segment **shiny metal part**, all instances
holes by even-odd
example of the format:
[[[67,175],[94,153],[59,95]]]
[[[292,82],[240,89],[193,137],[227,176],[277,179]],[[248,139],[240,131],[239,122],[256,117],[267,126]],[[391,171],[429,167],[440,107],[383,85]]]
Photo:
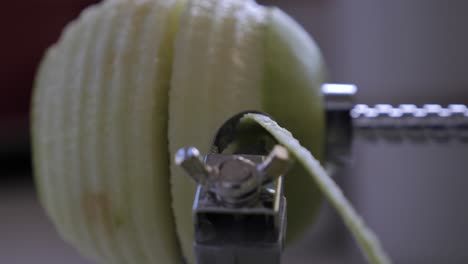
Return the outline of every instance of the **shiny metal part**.
[[[218,202],[230,207],[242,207],[249,206],[257,202],[261,188],[268,183],[274,181],[279,177],[287,172],[291,164],[288,151],[280,145],[276,145],[267,157],[254,155],[209,154],[206,158],[206,164],[201,158],[199,151],[195,147],[182,148],[176,153],[175,158],[176,164],[183,168],[190,177],[197,183],[201,185],[215,196]],[[252,160],[258,160],[258,156],[262,158],[261,162],[257,164]]]
[[[274,148],[262,163],[257,166],[257,169],[263,177],[263,182],[265,183],[273,181],[278,177],[285,174],[289,169],[291,164],[291,160],[289,156],[289,152],[283,147],[277,144]]]
[[[251,264],[266,263],[279,264],[286,234],[286,200],[283,193],[283,182],[281,176],[276,181],[261,189],[258,203],[248,207],[235,208],[219,204],[214,196],[200,185],[198,187],[193,209],[193,215],[195,226],[194,250],[197,264],[213,264],[217,263],[236,264]]]
[[[373,107],[361,104],[355,106],[351,111],[352,123],[357,135],[369,139],[386,139],[400,141],[404,140],[419,141],[424,141],[429,140],[442,142],[450,140],[459,140],[464,141],[468,140],[468,112],[465,105],[453,104],[446,107],[435,104],[427,104],[422,107],[417,107],[416,105],[406,104],[394,107],[390,105],[376,105]]]
[[[256,168],[256,164],[250,159],[246,157],[238,155],[232,155],[210,154],[207,158],[207,162],[217,165],[220,171],[218,180],[213,188],[209,190],[215,195],[217,202],[227,207],[237,208],[253,206],[258,200],[262,185],[262,181]]]
[[[326,166],[330,173],[331,173],[343,166],[348,162],[351,152],[351,148],[353,133],[350,112],[354,105],[354,97],[357,90],[356,86],[345,84],[324,84],[322,87],[322,92],[324,96],[326,111],[326,143],[325,154]]]
[[[208,165],[203,161],[203,157],[201,156],[199,151],[194,147],[188,147],[186,148],[182,148],[178,150],[175,156],[175,163],[184,169],[188,175],[192,177],[195,182],[200,184],[207,185],[211,184],[214,179],[218,173],[216,169]]]
[[[284,147],[277,145],[268,153],[263,144],[254,144],[253,148],[248,148],[249,154],[240,153],[228,154],[222,152],[236,139],[237,128],[240,118],[246,113],[241,113],[228,120],[220,129],[215,137],[211,152],[203,159],[197,149],[193,147],[183,148],[177,152],[175,158],[176,164],[183,168],[198,184],[197,192],[193,207],[193,216],[195,227],[195,236],[194,247],[197,264],[211,264],[218,263],[235,264],[280,263],[286,231],[286,199],[283,193],[283,177],[291,165],[291,160],[288,152]]]
[[[343,110],[348,111],[353,108],[354,104],[354,97],[357,91],[357,87],[352,84],[344,84],[326,83],[321,86],[322,93],[325,98],[325,107],[327,111],[332,111]]]
[[[436,104],[426,104],[421,107],[411,104],[404,104],[397,106],[386,104],[379,104],[372,106],[361,104],[354,105],[353,98],[358,89],[355,85],[347,84],[324,84],[321,89],[324,96],[326,109],[326,131],[327,139],[326,154],[327,166],[333,170],[347,163],[351,152],[352,138],[357,137],[372,141],[379,140],[385,140],[393,142],[409,141],[414,142],[421,142],[429,140],[439,142],[445,142],[453,139],[468,143],[468,110],[465,105],[451,104],[446,107]]]
[[[199,184],[194,202],[193,213],[195,228],[195,236],[194,247],[197,264],[204,264],[225,263],[230,264],[251,264],[268,261],[268,263],[279,264],[285,237],[286,227],[286,200],[283,193],[283,185],[282,176],[275,173],[284,173],[286,165],[282,159],[277,159],[274,150],[267,161],[264,156],[254,155],[208,154],[205,162],[211,167],[217,168],[216,178],[206,181],[213,183],[209,185]],[[276,151],[282,152],[283,148]],[[266,173],[261,169],[266,168]]]

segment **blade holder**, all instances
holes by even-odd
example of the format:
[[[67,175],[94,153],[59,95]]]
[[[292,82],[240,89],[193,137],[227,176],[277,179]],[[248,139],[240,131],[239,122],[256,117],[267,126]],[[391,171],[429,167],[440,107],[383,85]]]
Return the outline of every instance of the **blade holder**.
[[[281,146],[275,145],[270,152],[266,152],[265,144],[256,144],[262,142],[255,142],[247,148],[241,148],[241,153],[236,152],[232,154],[223,153],[236,138],[240,119],[245,113],[241,113],[232,117],[218,130],[211,148],[212,152],[203,157],[197,149],[193,147],[182,148],[175,154],[175,163],[181,167],[198,185],[192,211],[194,223],[194,247],[196,263],[201,264],[210,264],[219,263],[234,264],[238,263],[249,264],[256,264],[260,262],[279,264],[284,243],[286,228],[286,200],[283,193],[283,177],[291,165],[288,151]]]
[[[215,197],[217,202],[230,207],[240,207],[251,206],[257,202],[262,187],[268,183],[274,181],[288,170],[290,165],[289,153],[284,147],[277,145],[263,161],[263,156],[247,155],[209,154],[206,158],[206,164],[197,148],[192,147],[182,148],[176,153],[175,161],[178,166],[182,167],[191,178],[206,189]],[[261,158],[261,162],[257,164],[256,162]]]

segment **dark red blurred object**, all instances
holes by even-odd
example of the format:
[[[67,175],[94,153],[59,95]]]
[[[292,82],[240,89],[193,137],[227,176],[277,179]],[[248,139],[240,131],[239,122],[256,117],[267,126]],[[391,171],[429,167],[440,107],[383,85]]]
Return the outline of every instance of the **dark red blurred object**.
[[[0,120],[4,118],[25,118],[28,114],[31,91],[34,77],[37,66],[46,48],[56,41],[63,27],[70,21],[77,16],[83,8],[98,1],[86,0],[67,1],[61,0],[47,0],[43,1],[35,0],[33,1],[4,1],[0,10],[0,30],[3,39],[0,43],[0,58],[2,58],[0,74],[0,86],[4,88],[0,100]]]
[[[1,35],[0,48],[0,85],[1,89],[0,96],[0,165],[0,175],[6,175],[10,171],[20,169],[29,170],[30,151],[29,140],[29,114],[31,95],[35,74],[39,63],[45,50],[58,39],[62,30],[66,24],[74,19],[86,7],[99,1],[93,0],[25,0],[21,1],[3,1],[0,10],[0,31]]]

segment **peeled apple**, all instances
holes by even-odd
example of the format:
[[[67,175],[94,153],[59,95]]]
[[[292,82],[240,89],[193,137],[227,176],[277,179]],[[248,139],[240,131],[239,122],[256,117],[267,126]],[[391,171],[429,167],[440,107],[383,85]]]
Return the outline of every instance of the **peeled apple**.
[[[320,86],[324,80],[324,66],[318,47],[303,29],[285,13],[275,7],[263,7],[250,0],[107,0],[87,9],[65,28],[58,42],[46,52],[37,73],[32,106],[33,152],[35,177],[41,202],[62,237],[84,255],[100,263],[179,263],[184,260],[193,264],[193,226],[191,214],[195,185],[172,161],[177,148],[194,145],[206,154],[217,128],[228,118],[241,111],[254,110],[266,112],[287,129],[316,157],[322,158],[324,139],[324,117]],[[303,167],[297,166],[287,176],[285,191],[288,203],[288,239],[298,235],[311,224],[320,202],[320,194],[314,181]]]

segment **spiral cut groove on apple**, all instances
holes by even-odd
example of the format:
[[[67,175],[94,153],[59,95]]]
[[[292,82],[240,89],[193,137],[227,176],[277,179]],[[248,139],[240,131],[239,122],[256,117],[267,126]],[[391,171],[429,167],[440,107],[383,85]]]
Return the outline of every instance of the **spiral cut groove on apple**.
[[[289,130],[318,158],[322,156],[324,137],[324,117],[320,86],[323,82],[324,68],[319,49],[303,29],[279,9],[260,6],[251,0],[108,0],[85,10],[78,19],[68,25],[57,43],[47,51],[38,71],[34,92],[32,116],[34,163],[36,179],[41,202],[63,238],[85,255],[99,263],[180,263],[183,259],[193,264],[193,227],[191,211],[195,187],[172,163],[172,157],[178,147],[193,145],[206,152],[217,128],[229,117],[241,111],[250,110],[264,111]],[[299,235],[312,222],[320,202],[320,194],[314,180],[305,169],[297,165],[287,177],[286,194],[288,201],[288,238]]]
[[[49,50],[41,66],[37,80],[34,101],[34,153],[36,176],[42,202],[63,237],[85,255],[103,263],[154,263],[157,259],[175,262],[181,255],[175,234],[174,221],[170,202],[169,161],[167,134],[168,91],[172,61],[174,18],[180,9],[175,1],[109,1],[86,10],[77,21],[68,26],[57,45]]]

